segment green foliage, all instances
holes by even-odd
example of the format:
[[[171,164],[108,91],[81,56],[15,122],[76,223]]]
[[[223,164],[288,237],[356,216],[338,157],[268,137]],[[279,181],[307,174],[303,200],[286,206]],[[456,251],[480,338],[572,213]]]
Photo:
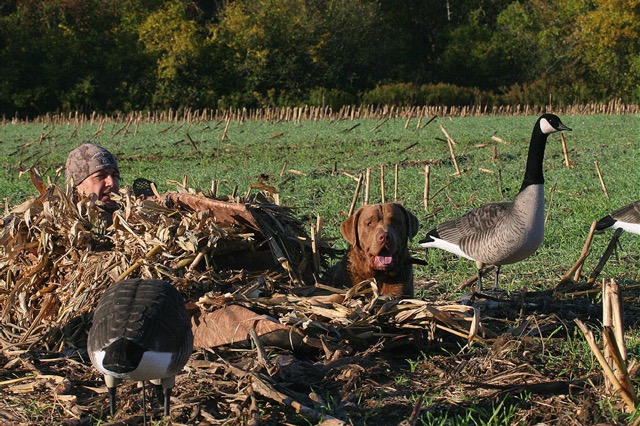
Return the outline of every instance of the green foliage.
[[[462,81],[466,81],[468,85],[488,89],[496,86],[496,78],[504,82],[504,67],[501,63],[501,57],[496,45],[491,41],[492,25],[485,21],[486,13],[483,8],[470,11],[467,15],[467,20],[459,25],[450,29],[447,48],[438,59],[438,65],[441,69],[441,79],[448,83],[456,83]]]
[[[593,77],[593,82],[600,87],[619,93],[627,93],[638,87],[638,82],[640,78],[640,70],[637,66],[637,60],[640,54],[640,0],[598,0],[593,2],[590,8],[585,7],[583,11],[578,16],[576,27],[572,35],[576,45],[572,55],[583,63]]]
[[[471,406],[464,412],[459,414],[439,413],[435,414],[429,411],[422,415],[419,420],[421,425],[464,426],[470,425],[481,426],[506,426],[511,425],[513,420],[516,416],[518,409],[517,405],[509,405],[503,400],[498,403],[494,403],[491,407],[475,406]]]
[[[328,87],[336,95],[361,86],[361,81],[371,79],[373,66],[379,63],[378,46],[370,43],[379,27],[376,6],[368,1],[337,1],[328,3],[300,0],[285,2],[266,1],[236,1],[227,6],[216,29],[216,41],[229,49],[228,65],[243,76],[245,92],[257,92],[263,95],[260,99],[262,106],[292,105],[304,99],[315,99],[318,95],[313,93],[315,87]],[[343,101],[336,97],[337,102]]]
[[[0,94],[0,105],[7,105],[3,112],[12,114],[16,111],[29,114],[39,114],[60,109],[91,111],[109,111],[122,106],[124,98],[133,108],[139,109],[144,106],[140,101],[148,95],[147,75],[149,63],[137,44],[137,36],[131,32],[136,26],[136,14],[130,9],[135,7],[136,1],[119,8],[115,2],[81,0],[73,2],[44,1],[40,2],[23,2],[10,14],[0,17],[0,26],[2,33],[0,48],[0,71],[6,84]]]
[[[436,0],[339,0],[328,2],[312,0],[238,0],[231,2],[169,1],[45,0],[36,2],[7,2],[0,10],[0,114],[30,116],[56,111],[111,112],[149,109],[284,106],[306,103],[337,107],[349,103],[439,103],[465,105],[471,102],[494,103],[540,103],[550,98],[567,103],[622,99],[630,103],[640,100],[640,0],[551,1],[487,0],[440,1]]]
[[[149,57],[156,59],[156,85],[152,93],[150,108],[154,109],[187,107],[200,108],[215,106],[223,92],[223,84],[231,82],[226,68],[221,66],[221,49],[211,39],[213,28],[210,24],[203,25],[198,23],[199,13],[190,13],[187,4],[180,0],[175,0],[164,4],[162,8],[149,15],[138,28],[139,39]]]
[[[139,38],[149,53],[158,58],[158,77],[162,80],[172,81],[176,79],[180,69],[188,66],[192,59],[196,56],[201,44],[197,37],[196,22],[187,19],[184,6],[178,1],[169,2],[161,9],[149,16],[139,27]]]
[[[390,84],[379,85],[363,94],[362,98],[364,103],[368,104],[385,105],[417,105],[422,104],[419,89],[416,85],[407,83],[394,83]]]
[[[248,92],[258,91],[266,96],[271,89],[270,101],[274,100],[273,94],[284,90],[294,96],[299,90],[298,86],[304,83],[305,67],[311,60],[308,54],[312,40],[306,24],[313,19],[303,0],[286,2],[258,1],[236,1],[228,5],[217,28],[216,40],[228,47],[230,55],[228,59],[230,66],[242,75],[245,81],[243,89]]]
[[[445,83],[418,85],[403,83],[395,83],[376,86],[375,88],[366,92],[362,96],[363,102],[367,104],[384,105],[460,105],[476,105],[484,103],[491,103],[492,95],[484,93],[477,88],[471,87],[463,87]]]
[[[309,2],[315,5],[314,14],[318,19],[315,25],[315,36],[310,55],[313,66],[311,75],[316,85],[342,90],[354,94],[380,80],[388,77],[389,64],[388,60],[391,48],[389,40],[395,29],[389,26],[381,14],[377,3],[365,0],[340,0],[328,2]]]
[[[347,92],[337,89],[314,88],[309,92],[308,104],[316,106],[327,106],[336,109],[346,105],[351,105],[355,104],[359,101],[356,96]]]

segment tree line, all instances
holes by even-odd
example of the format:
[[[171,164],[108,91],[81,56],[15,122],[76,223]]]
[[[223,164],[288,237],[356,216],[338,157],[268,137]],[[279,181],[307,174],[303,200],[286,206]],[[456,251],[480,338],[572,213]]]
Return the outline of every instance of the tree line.
[[[581,103],[614,99],[637,103],[640,96],[640,0],[181,0],[0,0],[0,116],[33,116],[50,112],[73,111],[106,113],[165,109],[287,106],[300,104],[338,106],[361,103],[407,105],[434,104],[452,105],[543,104],[548,102]]]

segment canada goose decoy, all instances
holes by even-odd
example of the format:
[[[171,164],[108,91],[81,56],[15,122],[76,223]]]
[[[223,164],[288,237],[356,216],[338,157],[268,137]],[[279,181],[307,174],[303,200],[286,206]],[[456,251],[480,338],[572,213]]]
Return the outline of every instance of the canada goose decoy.
[[[615,230],[605,251],[587,281],[587,284],[594,284],[596,279],[602,271],[606,263],[615,250],[619,240],[620,235],[625,231],[640,235],[640,200],[618,209],[605,216],[596,222],[595,230],[599,233],[609,230]]]
[[[193,337],[187,312],[182,297],[173,285],[165,281],[157,280],[128,279],[115,283],[107,289],[101,298],[94,313],[92,326],[89,332],[87,346],[92,365],[103,374],[108,390],[110,402],[110,414],[115,415],[116,385],[123,380],[150,381],[156,386],[156,394],[163,405],[165,417],[169,415],[171,389],[175,383],[175,375],[179,373],[188,360],[193,350]],[[143,406],[145,399],[143,390]]]
[[[621,229],[636,234],[640,234],[640,201],[637,201],[620,208],[612,212],[598,221],[596,225],[596,231],[604,231],[610,229]]]
[[[520,190],[512,202],[492,203],[473,209],[462,216],[445,221],[427,233],[426,237],[419,242],[422,247],[433,247],[443,249],[459,256],[475,261],[478,268],[477,292],[482,292],[482,268],[487,265],[496,265],[494,290],[498,290],[498,282],[501,265],[515,263],[526,258],[536,251],[543,241],[544,229],[544,192],[543,159],[548,135],[562,130],[572,130],[561,122],[560,118],[552,114],[544,114],[536,121],[531,137],[523,182]]]

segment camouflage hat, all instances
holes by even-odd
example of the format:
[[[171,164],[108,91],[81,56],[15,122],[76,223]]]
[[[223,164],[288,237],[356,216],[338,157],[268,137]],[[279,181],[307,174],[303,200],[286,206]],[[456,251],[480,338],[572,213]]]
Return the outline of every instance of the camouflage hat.
[[[103,147],[89,143],[85,143],[69,153],[66,162],[66,180],[73,179],[75,187],[92,174],[99,171],[107,169],[112,169],[120,172],[116,161],[112,154]]]

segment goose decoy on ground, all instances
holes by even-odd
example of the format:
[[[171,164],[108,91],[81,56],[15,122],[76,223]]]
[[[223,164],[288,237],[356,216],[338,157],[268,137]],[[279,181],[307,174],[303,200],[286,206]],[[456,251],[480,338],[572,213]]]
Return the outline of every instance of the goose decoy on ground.
[[[603,231],[611,229],[619,229],[636,234],[640,234],[640,201],[637,201],[620,208],[612,212],[598,221],[596,225],[596,231]]]
[[[587,281],[587,284],[594,285],[596,279],[602,271],[606,263],[615,250],[620,235],[625,231],[640,235],[640,200],[618,209],[605,216],[596,222],[595,231],[599,233],[609,230],[615,230],[607,247]]]
[[[159,401],[163,403],[165,416],[169,415],[171,389],[175,383],[175,377],[187,362],[193,350],[193,336],[188,315],[182,297],[173,285],[165,281],[159,280],[128,279],[115,283],[107,289],[101,298],[94,313],[92,326],[89,332],[87,346],[92,365],[103,374],[109,393],[111,416],[115,413],[116,385],[123,380],[150,381],[155,385]]]
[[[418,243],[425,248],[433,247],[443,249],[459,256],[475,261],[478,268],[477,291],[482,292],[482,271],[485,265],[496,265],[494,290],[498,290],[498,283],[500,268],[503,264],[515,263],[526,258],[536,251],[543,241],[544,227],[544,193],[543,160],[548,134],[571,129],[563,124],[558,116],[551,114],[543,114],[535,123],[531,137],[523,182],[520,190],[512,202],[493,203],[476,208],[459,217],[447,220],[433,229]]]

